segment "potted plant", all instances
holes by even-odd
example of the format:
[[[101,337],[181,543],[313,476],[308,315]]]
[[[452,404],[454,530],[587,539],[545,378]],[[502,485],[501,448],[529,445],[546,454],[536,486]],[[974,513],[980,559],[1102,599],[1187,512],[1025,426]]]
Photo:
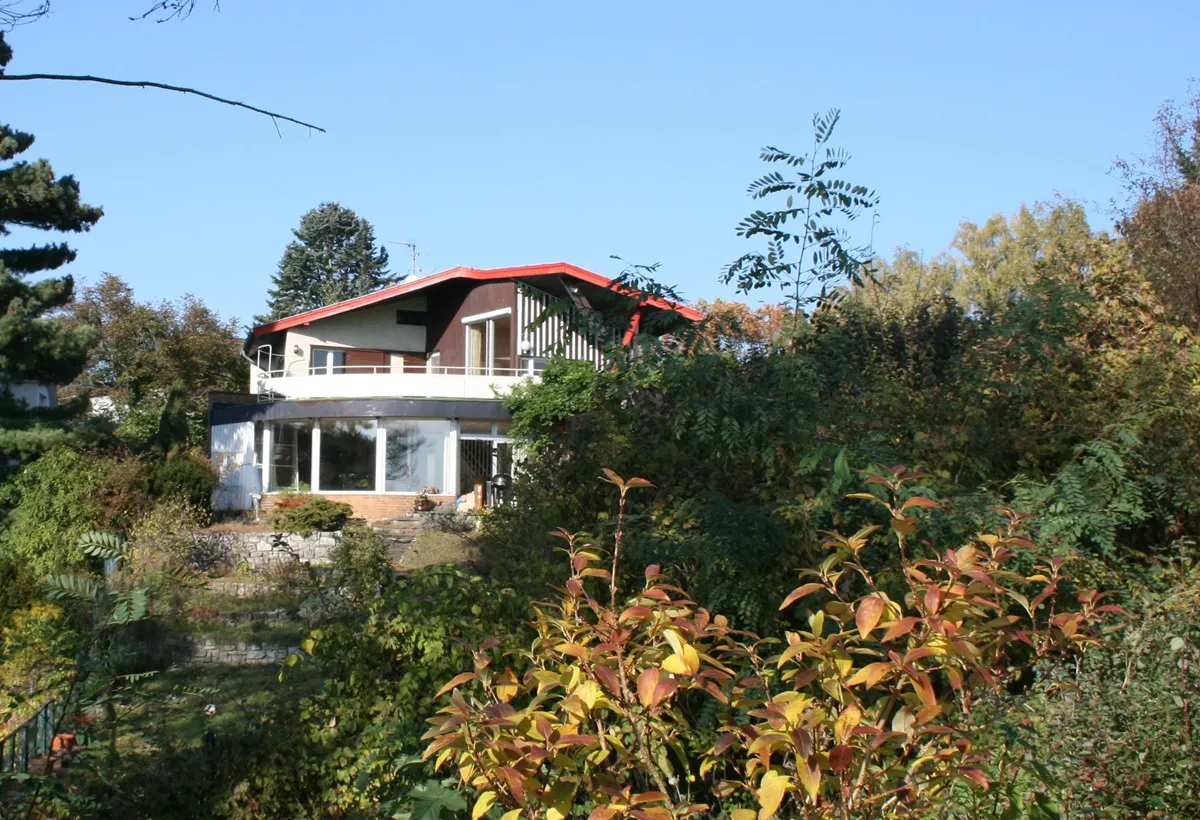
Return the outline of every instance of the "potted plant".
[[[421,512],[426,512],[431,511],[435,508],[436,504],[429,496],[439,494],[439,489],[435,486],[428,486],[421,491],[414,501],[414,510]]]

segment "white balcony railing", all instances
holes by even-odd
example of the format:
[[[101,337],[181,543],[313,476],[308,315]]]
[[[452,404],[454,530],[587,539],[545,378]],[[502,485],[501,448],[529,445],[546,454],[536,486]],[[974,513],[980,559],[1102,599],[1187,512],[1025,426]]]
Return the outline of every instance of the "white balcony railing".
[[[258,371],[255,393],[291,399],[418,398],[492,399],[523,380],[538,377],[534,369],[459,367],[434,365],[408,366],[384,364],[378,365],[314,367],[303,361],[296,361],[283,370]]]

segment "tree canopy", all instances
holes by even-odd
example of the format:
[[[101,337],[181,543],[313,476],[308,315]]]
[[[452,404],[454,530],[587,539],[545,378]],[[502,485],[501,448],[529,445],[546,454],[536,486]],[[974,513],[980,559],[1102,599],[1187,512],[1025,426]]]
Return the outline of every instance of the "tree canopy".
[[[326,202],[307,212],[293,232],[295,239],[288,244],[273,277],[265,320],[281,318],[368,293],[398,281],[387,269],[389,257],[386,249],[377,243],[373,226],[352,210],[334,202]]]
[[[30,282],[29,277],[61,268],[75,259],[76,253],[63,241],[44,244],[0,248],[0,467],[10,460],[27,458],[61,439],[82,408],[76,403],[51,408],[31,407],[14,395],[13,387],[21,381],[60,386],[74,379],[84,366],[94,334],[87,328],[69,326],[53,313],[71,302],[75,284],[70,274]],[[55,232],[84,232],[100,219],[103,210],[81,202],[79,184],[72,176],[58,177],[45,159],[29,161],[15,159],[34,144],[34,136],[0,124],[0,162],[9,163],[0,170],[0,238],[9,236],[13,227]],[[0,31],[0,72],[13,56]]]

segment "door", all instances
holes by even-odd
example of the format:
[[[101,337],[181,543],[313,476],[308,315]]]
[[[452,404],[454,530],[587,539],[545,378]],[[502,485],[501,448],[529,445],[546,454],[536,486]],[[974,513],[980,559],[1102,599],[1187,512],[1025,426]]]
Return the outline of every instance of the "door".
[[[490,508],[510,499],[512,479],[512,443],[509,439],[482,438],[460,438],[459,496],[480,491],[482,503]],[[507,494],[493,482],[499,476],[503,476],[499,483],[505,484],[510,488]]]
[[[470,375],[511,375],[513,367],[512,319],[511,312],[465,323],[465,358],[466,372]]]

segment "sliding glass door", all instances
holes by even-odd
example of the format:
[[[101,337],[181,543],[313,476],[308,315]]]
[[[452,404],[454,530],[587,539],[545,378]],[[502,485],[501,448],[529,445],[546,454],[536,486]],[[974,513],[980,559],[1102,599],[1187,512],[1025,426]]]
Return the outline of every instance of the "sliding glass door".
[[[466,337],[465,342],[465,356],[466,372],[471,375],[509,375],[513,367],[512,322],[511,312],[483,317],[464,319]]]

